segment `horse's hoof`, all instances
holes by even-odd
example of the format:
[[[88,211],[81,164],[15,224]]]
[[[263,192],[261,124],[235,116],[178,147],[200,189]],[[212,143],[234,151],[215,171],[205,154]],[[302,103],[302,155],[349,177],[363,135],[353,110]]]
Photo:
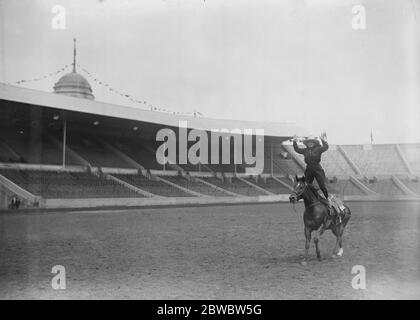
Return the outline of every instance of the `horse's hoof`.
[[[307,264],[307,262],[306,261],[302,261],[301,264],[302,266],[306,266]]]
[[[337,256],[340,257],[342,257],[343,253],[343,249],[341,247],[337,253]]]
[[[319,256],[317,257],[318,261],[322,261],[322,256]]]

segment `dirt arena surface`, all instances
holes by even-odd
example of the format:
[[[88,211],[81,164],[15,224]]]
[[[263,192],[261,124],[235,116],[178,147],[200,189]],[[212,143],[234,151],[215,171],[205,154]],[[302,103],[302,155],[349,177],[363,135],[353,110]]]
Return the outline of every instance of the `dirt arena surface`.
[[[345,232],[343,258],[331,259],[335,239],[329,230],[321,238],[320,243],[324,261],[316,261],[313,242],[311,246],[311,259],[306,266],[299,265],[305,249],[301,205],[296,206],[298,214],[294,213],[290,204],[276,204],[216,207],[145,209],[114,211],[39,213],[8,213],[0,215],[0,299],[249,299],[420,299],[420,202],[380,202],[358,203],[349,203],[352,213],[352,217]],[[51,286],[52,275],[51,270],[54,265],[63,265],[66,269],[67,289],[54,291]],[[353,265],[363,265],[366,269],[366,290],[354,290],[350,284],[354,276],[351,272]]]

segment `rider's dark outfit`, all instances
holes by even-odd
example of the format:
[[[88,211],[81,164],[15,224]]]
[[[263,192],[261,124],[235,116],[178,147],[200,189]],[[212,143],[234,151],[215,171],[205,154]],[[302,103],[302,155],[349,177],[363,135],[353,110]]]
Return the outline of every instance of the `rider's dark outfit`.
[[[293,146],[295,151],[300,154],[304,154],[304,160],[307,165],[305,172],[305,180],[309,183],[313,183],[314,177],[327,200],[328,198],[328,191],[326,187],[326,177],[325,172],[320,164],[321,158],[321,154],[327,150],[328,150],[328,144],[326,140],[321,139],[322,143],[322,147],[317,140],[312,147],[299,148],[296,141],[293,142]]]

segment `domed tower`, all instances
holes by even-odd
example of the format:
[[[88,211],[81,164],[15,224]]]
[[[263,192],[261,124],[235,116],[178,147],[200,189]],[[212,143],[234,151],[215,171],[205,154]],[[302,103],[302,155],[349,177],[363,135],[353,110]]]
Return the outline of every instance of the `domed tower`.
[[[73,71],[63,76],[55,83],[54,88],[54,92],[60,94],[87,99],[94,100],[94,96],[92,92],[92,88],[86,79],[81,75],[76,72],[76,39],[74,39],[74,48],[73,67]]]

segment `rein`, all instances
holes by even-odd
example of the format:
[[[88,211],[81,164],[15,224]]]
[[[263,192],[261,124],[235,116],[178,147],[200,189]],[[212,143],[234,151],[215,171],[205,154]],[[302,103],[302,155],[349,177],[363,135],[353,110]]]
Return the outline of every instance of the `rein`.
[[[318,200],[314,202],[307,206],[304,207],[309,208],[310,208],[316,205],[316,204],[320,204],[322,203]],[[297,212],[297,210],[295,208],[295,203],[292,204],[293,208],[293,210],[296,214]],[[308,186],[304,187],[307,188],[307,187]]]

